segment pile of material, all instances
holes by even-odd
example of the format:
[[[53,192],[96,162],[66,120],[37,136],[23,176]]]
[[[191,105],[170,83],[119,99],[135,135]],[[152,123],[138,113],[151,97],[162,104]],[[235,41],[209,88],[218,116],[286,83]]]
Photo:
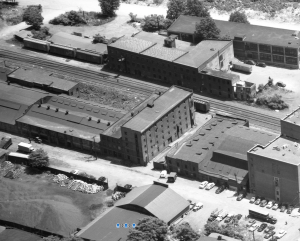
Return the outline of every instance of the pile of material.
[[[125,193],[121,192],[117,192],[113,194],[112,195],[112,199],[115,201],[120,199],[124,197],[125,197]]]
[[[20,177],[22,173],[23,174],[24,173],[24,169],[26,168],[22,167],[17,169],[11,170],[9,170],[7,174],[5,176],[6,178],[15,179]]]
[[[0,175],[9,178],[14,179],[19,178],[22,173],[24,173],[24,167],[17,166],[8,161],[5,161],[1,164],[0,169]]]

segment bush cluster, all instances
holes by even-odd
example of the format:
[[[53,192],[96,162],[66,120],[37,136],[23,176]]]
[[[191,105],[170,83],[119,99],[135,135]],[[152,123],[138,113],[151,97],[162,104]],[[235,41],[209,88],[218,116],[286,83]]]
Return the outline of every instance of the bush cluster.
[[[289,105],[282,100],[282,96],[277,94],[272,95],[274,96],[265,96],[263,95],[257,98],[256,103],[256,104],[260,105],[264,105],[269,107],[270,109],[277,110],[282,110],[289,107]]]
[[[92,175],[90,175],[85,172],[81,172],[79,173],[78,174],[78,175],[88,178],[96,180],[96,178]]]
[[[45,40],[50,36],[49,29],[48,27],[42,27],[38,30],[32,30],[31,32],[33,36],[32,37],[36,39]]]
[[[57,25],[71,26],[82,25],[87,24],[86,20],[83,17],[79,12],[74,11],[70,11],[60,15],[49,21],[50,24]]]

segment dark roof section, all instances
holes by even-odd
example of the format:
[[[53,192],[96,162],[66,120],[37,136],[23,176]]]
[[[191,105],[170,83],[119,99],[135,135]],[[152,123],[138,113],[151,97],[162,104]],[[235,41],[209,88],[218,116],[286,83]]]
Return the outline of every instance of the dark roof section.
[[[245,41],[250,42],[280,46],[289,47],[299,48],[300,43],[299,38],[300,38],[300,34],[294,30],[281,29],[256,25],[239,23],[232,22],[219,20],[214,20],[217,26],[221,31],[221,35],[229,35],[233,40],[235,36],[246,36]],[[196,23],[198,23],[201,18],[194,16],[186,16],[182,15],[169,27],[168,31],[178,33],[194,34],[195,30]],[[292,35],[295,34],[295,36]]]
[[[154,216],[168,223],[181,212],[189,206],[189,202],[175,192],[170,188],[155,184],[143,186],[141,187],[135,188],[116,204],[116,206],[126,208],[127,205],[134,205],[143,208]]]
[[[101,54],[107,52],[107,45],[102,43],[93,44],[92,39],[80,37],[80,36],[73,35],[63,32],[59,32],[54,34],[53,34],[49,41],[55,44],[64,45],[70,47],[77,48],[83,50],[93,51]]]
[[[141,133],[148,129],[153,123],[157,121],[177,105],[187,98],[192,95],[192,91],[185,90],[175,86],[172,86],[171,88],[154,100],[154,106],[145,108],[135,116],[122,126],[136,131],[142,132]]]
[[[79,232],[75,235],[88,240],[99,241],[110,241],[125,240],[128,234],[129,228],[116,228],[116,223],[122,224],[126,223],[132,225],[133,223],[137,224],[139,219],[147,217],[147,215],[132,211],[116,207],[112,207],[114,208],[110,209],[102,214],[90,223]]]

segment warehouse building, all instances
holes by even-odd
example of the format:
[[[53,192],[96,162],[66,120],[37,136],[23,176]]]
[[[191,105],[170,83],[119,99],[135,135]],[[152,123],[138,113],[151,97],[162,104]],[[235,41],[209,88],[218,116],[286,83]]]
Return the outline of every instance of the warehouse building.
[[[228,72],[230,63],[234,58],[232,41],[223,41],[211,40],[203,41],[194,47],[189,43],[182,41],[176,39],[176,36],[165,37],[155,34],[143,32],[139,32],[131,37],[125,37],[121,38],[114,43],[108,45],[109,65],[111,69],[127,73],[171,85],[176,85],[186,87],[192,89],[196,92],[217,95],[221,97],[231,99],[236,98],[240,95],[235,95],[236,83],[241,81],[239,76]],[[240,89],[246,92],[247,88]],[[251,98],[248,92],[246,97]],[[256,84],[252,84],[254,89]]]
[[[289,68],[297,69],[299,68],[300,50],[300,39],[299,41],[300,36],[299,31],[289,30],[256,25],[239,23],[219,20],[214,20],[217,26],[221,31],[220,35],[223,36],[228,35],[233,41],[234,56],[240,59],[251,59],[257,61],[261,61],[271,65]],[[195,35],[195,27],[197,22],[198,24],[201,18],[194,16],[188,16],[182,15],[168,28],[168,35],[177,35],[180,40],[196,43],[197,41]]]
[[[299,124],[300,123],[299,118],[300,109],[297,109],[281,121],[281,136],[277,138],[271,143],[265,146],[261,145],[257,145],[248,152],[250,185],[250,191],[257,196],[261,195],[267,198],[283,203],[289,203],[294,205],[299,204],[300,198],[300,153],[299,149],[300,145]]]
[[[181,146],[169,152],[166,158],[167,170],[171,172],[177,172],[178,174],[202,181],[206,180],[211,182],[215,182],[217,185],[224,184],[232,189],[248,189],[248,174],[247,151],[257,144],[266,144],[275,138],[275,135],[270,134],[254,129],[248,127],[248,121],[239,119],[218,116],[210,120],[210,121]]]
[[[64,94],[79,97],[80,93],[78,88],[79,84],[71,81],[59,78],[52,76],[52,73],[41,70],[35,68],[33,69],[19,68],[7,76],[7,80],[12,83],[16,83],[20,85],[32,88],[38,88],[50,92],[54,94]]]
[[[152,184],[135,188],[131,191],[123,198],[116,203],[114,208],[102,214],[84,228],[79,231],[76,235],[77,236],[87,240],[101,241],[122,240],[126,240],[129,229],[121,226],[125,223],[131,227],[133,223],[137,224],[140,219],[150,216],[155,217],[162,220],[169,225],[170,225],[182,216],[185,212],[189,210],[189,202],[169,188],[168,185],[155,182]],[[116,224],[122,225],[117,229]]]
[[[156,93],[151,96],[122,119],[101,135],[101,139],[104,140],[103,145],[104,153],[112,153],[117,157],[122,155],[124,160],[140,165],[145,165],[167,147],[169,143],[175,141],[191,128],[194,124],[195,113],[194,104],[192,98],[192,91],[174,86],[164,93]]]

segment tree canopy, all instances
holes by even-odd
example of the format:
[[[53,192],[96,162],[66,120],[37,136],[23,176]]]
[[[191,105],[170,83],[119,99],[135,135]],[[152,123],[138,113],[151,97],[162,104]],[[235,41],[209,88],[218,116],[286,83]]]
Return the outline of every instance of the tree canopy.
[[[159,30],[163,28],[164,28],[164,26],[165,20],[163,15],[152,14],[148,16],[146,16],[144,17],[142,25],[142,30],[150,32]]]
[[[40,27],[43,23],[44,17],[43,19],[41,12],[42,14],[42,6],[40,5],[36,5],[38,6],[28,6],[25,10],[23,14],[23,21],[25,21],[27,25],[32,25],[34,29],[39,29]]]
[[[202,1],[196,0],[187,0],[186,5],[184,12],[184,15],[187,15],[201,17],[210,17],[210,14],[207,8],[204,6]]]
[[[245,13],[246,12],[240,12],[236,11],[232,13],[231,12],[229,19],[230,22],[244,23],[249,24],[251,23],[247,20],[247,17]]]
[[[204,40],[205,39],[218,39],[220,36],[220,31],[217,27],[214,21],[211,17],[208,17],[201,19],[199,23],[196,23],[196,31],[195,29],[196,38],[200,41]]]
[[[168,8],[166,18],[168,19],[175,20],[185,11],[186,5],[186,0],[169,0],[168,4],[167,5]]]
[[[127,237],[127,241],[167,241],[166,235],[167,233],[168,228],[167,224],[163,221],[159,219],[152,217],[146,217],[138,221],[136,228],[131,228]]]
[[[118,9],[120,5],[120,0],[98,0],[99,2],[99,6],[100,4],[101,10],[103,15],[111,16],[115,16],[115,11],[118,10]]]
[[[46,153],[42,148],[36,150],[31,153],[30,152],[29,159],[29,165],[33,167],[41,167],[48,166],[49,164],[49,158],[47,152]]]
[[[178,226],[172,231],[173,237],[180,241],[196,241],[201,236],[193,230],[190,226],[189,223],[185,222]]]

